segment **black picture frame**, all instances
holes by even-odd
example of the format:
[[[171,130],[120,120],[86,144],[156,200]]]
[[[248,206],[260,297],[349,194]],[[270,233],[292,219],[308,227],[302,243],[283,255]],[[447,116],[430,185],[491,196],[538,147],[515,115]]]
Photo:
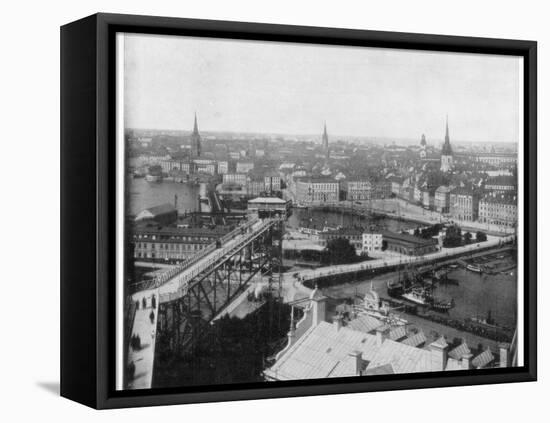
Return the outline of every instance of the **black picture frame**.
[[[536,260],[537,238],[536,165],[537,147],[537,44],[533,41],[524,41],[327,28],[110,14],[96,14],[61,27],[61,395],[97,409],[330,394],[532,381],[537,378],[537,271]],[[203,388],[172,388],[117,392],[114,388],[115,244],[115,36],[116,32],[130,32],[305,43],[497,54],[522,56],[524,60],[524,203],[525,217],[522,229],[525,235],[524,256],[524,348],[525,365],[521,367],[483,370],[376,376],[320,380],[229,385]]]

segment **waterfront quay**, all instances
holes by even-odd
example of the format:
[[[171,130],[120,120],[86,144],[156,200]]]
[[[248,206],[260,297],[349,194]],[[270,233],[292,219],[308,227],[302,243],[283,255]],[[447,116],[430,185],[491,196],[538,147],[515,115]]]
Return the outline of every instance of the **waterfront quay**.
[[[491,238],[486,241],[454,248],[443,248],[440,250],[420,256],[412,256],[398,255],[359,262],[360,263],[327,266],[314,269],[305,269],[285,275],[293,277],[303,282],[315,283],[331,277],[347,274],[358,274],[362,273],[369,274],[379,273],[383,271],[389,271],[398,267],[408,265],[417,266],[446,261],[462,257],[468,257],[479,252],[504,246],[506,244],[514,242],[516,236],[505,236],[507,237]]]
[[[455,306],[446,313],[430,310],[402,299],[388,297],[387,284],[399,280],[402,276],[402,269],[378,273],[369,277],[358,275],[352,279],[344,282],[340,279],[332,283],[326,278],[320,286],[324,295],[331,299],[333,305],[361,301],[371,290],[377,292],[382,301],[389,303],[396,314],[408,321],[408,326],[423,331],[426,335],[435,337],[443,335],[449,340],[464,339],[468,345],[490,347],[493,352],[498,351],[499,341],[507,341],[511,339],[516,326],[516,311],[517,291],[515,271],[496,274],[476,274],[462,267],[449,269],[448,278],[454,282],[449,284],[438,283],[434,294],[441,298],[453,298]],[[506,255],[509,260],[516,262],[513,247],[494,248],[469,256],[469,259],[476,260]],[[495,326],[488,326],[481,323],[477,323],[471,319],[485,320],[488,314],[492,315]],[[440,268],[457,262],[456,258],[438,262]],[[426,266],[417,268],[419,273],[428,270],[432,266]]]

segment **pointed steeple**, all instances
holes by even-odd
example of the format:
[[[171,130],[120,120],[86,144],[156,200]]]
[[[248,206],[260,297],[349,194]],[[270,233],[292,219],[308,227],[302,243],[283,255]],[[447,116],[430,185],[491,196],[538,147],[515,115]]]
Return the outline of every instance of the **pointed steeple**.
[[[327,134],[326,120],[324,123],[324,128],[322,137],[322,141],[323,149],[325,150],[325,154],[327,161],[329,158],[330,153],[329,149],[328,132]]]
[[[194,120],[194,125],[193,132],[194,134],[198,134],[198,128],[197,119],[197,115],[195,111]]]
[[[445,140],[442,148],[441,155],[441,165],[440,170],[444,172],[448,172],[452,170],[453,166],[453,155],[451,146],[450,141],[449,132],[448,119],[448,115],[446,118],[446,123]]]
[[[450,142],[449,132],[448,119],[448,114],[446,117],[446,121],[445,140],[442,149],[442,153],[440,153],[444,156],[452,156],[452,150]]]
[[[446,116],[446,125],[445,142],[446,144],[450,143],[449,135],[448,118],[448,113]]]
[[[193,131],[191,135],[191,141],[192,153],[195,157],[199,157],[201,154],[201,139],[200,135],[198,131],[197,115],[195,111],[194,120],[194,124]]]

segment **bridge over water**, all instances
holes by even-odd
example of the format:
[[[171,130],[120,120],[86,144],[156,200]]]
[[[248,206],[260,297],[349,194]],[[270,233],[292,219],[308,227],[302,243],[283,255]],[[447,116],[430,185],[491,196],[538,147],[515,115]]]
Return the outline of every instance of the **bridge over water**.
[[[237,227],[236,229],[179,265],[166,271],[153,280],[142,282],[132,285],[127,310],[127,353],[125,385],[127,389],[146,389],[152,387],[156,343],[159,336],[169,339],[170,349],[176,354],[189,348],[205,328],[210,323],[231,304],[234,299],[252,282],[260,282],[279,268],[281,255],[282,220],[278,218],[262,219],[254,218]],[[139,336],[141,345],[136,345],[135,336]]]

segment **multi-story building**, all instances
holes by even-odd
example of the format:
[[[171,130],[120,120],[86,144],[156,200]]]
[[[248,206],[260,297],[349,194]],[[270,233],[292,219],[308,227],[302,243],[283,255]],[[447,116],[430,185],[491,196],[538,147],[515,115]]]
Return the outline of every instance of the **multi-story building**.
[[[228,226],[223,226],[196,228],[180,227],[173,225],[161,227],[154,225],[142,223],[135,227],[132,234],[133,254],[134,258],[138,260],[171,260],[176,261],[185,259],[197,253],[226,234],[232,229]]]
[[[415,190],[413,185],[411,182],[411,178],[409,177],[404,180],[402,184],[398,195],[402,198],[408,201],[413,201],[414,199],[414,192]]]
[[[223,175],[223,179],[222,180],[224,184],[229,184],[231,183],[243,186],[246,186],[247,182],[247,178],[246,174],[240,173],[227,173]]]
[[[130,160],[132,165],[138,167],[143,166],[160,164],[164,161],[170,160],[171,159],[170,155],[156,155],[158,154],[144,155],[144,154],[134,158]]]
[[[347,228],[343,229],[332,230],[328,231],[319,233],[319,238],[321,245],[327,245],[329,241],[336,239],[344,239],[348,240],[353,247],[360,253],[363,249],[363,229]]]
[[[362,233],[362,251],[365,253],[373,253],[380,252],[382,249],[383,241],[383,237],[381,233]]]
[[[451,188],[448,186],[441,186],[436,189],[435,194],[434,202],[435,210],[440,213],[445,213],[443,214],[449,213],[450,203],[450,196]]]
[[[502,175],[488,178],[485,184],[485,189],[489,191],[506,192],[513,192],[517,190],[517,178],[513,176],[509,176]]]
[[[261,178],[255,177],[257,178],[248,178],[247,181],[247,195],[256,197],[263,193],[265,190],[265,185],[263,179]]]
[[[413,199],[415,202],[419,202],[421,203],[423,198],[422,195],[422,189],[417,183],[414,187],[413,195]]]
[[[471,189],[463,188],[456,188],[451,191],[449,200],[450,202],[449,208],[451,217],[458,220],[465,221],[475,221],[478,215],[479,195]]]
[[[476,156],[476,161],[494,166],[498,168],[503,166],[507,167],[517,165],[517,153],[495,153],[481,153]]]
[[[252,170],[254,169],[254,163],[252,162],[242,162],[240,161],[236,163],[236,172],[239,173],[247,173]]]
[[[227,174],[229,170],[229,165],[228,161],[218,161],[217,164],[217,173],[220,174]]]
[[[328,202],[335,202],[339,201],[340,190],[339,183],[331,178],[327,177],[316,177],[318,178],[300,179],[296,180],[296,201],[300,204]]]
[[[211,174],[209,175],[214,175],[216,172],[216,166],[214,162],[210,163],[204,164],[197,164],[197,172]]]
[[[422,206],[427,209],[432,209],[434,208],[435,198],[434,191],[426,187],[421,190]]]
[[[258,197],[248,201],[248,212],[250,213],[257,214],[261,218],[272,217],[270,216],[278,215],[283,218],[288,217],[291,213],[291,201],[286,201],[281,199],[277,197]]]
[[[265,191],[269,193],[282,191],[281,190],[281,178],[279,174],[277,173],[272,173],[265,175],[264,178]]]
[[[372,185],[370,181],[366,180],[358,180],[356,181],[347,181],[345,184],[347,191],[347,200],[353,201],[370,200],[372,196]]]
[[[516,224],[518,216],[517,209],[517,198],[515,195],[505,194],[494,194],[483,197],[479,202],[479,222],[508,227],[514,227]]]
[[[391,197],[391,182],[387,180],[379,180],[381,181],[373,182],[372,184],[371,199],[383,199]]]
[[[391,176],[388,180],[390,184],[390,188],[391,194],[395,194],[396,196],[400,196],[401,189],[403,182],[404,178],[396,176]]]
[[[162,160],[159,164],[161,167],[163,172],[169,175],[171,171],[177,171],[181,172],[185,174],[190,174],[195,173],[196,167],[195,163],[189,160],[185,159],[168,159]]]
[[[386,231],[382,233],[383,241],[386,245],[388,250],[407,255],[424,255],[433,252],[437,250],[438,242],[437,240],[432,238],[426,239],[413,236],[414,235],[403,234]]]

